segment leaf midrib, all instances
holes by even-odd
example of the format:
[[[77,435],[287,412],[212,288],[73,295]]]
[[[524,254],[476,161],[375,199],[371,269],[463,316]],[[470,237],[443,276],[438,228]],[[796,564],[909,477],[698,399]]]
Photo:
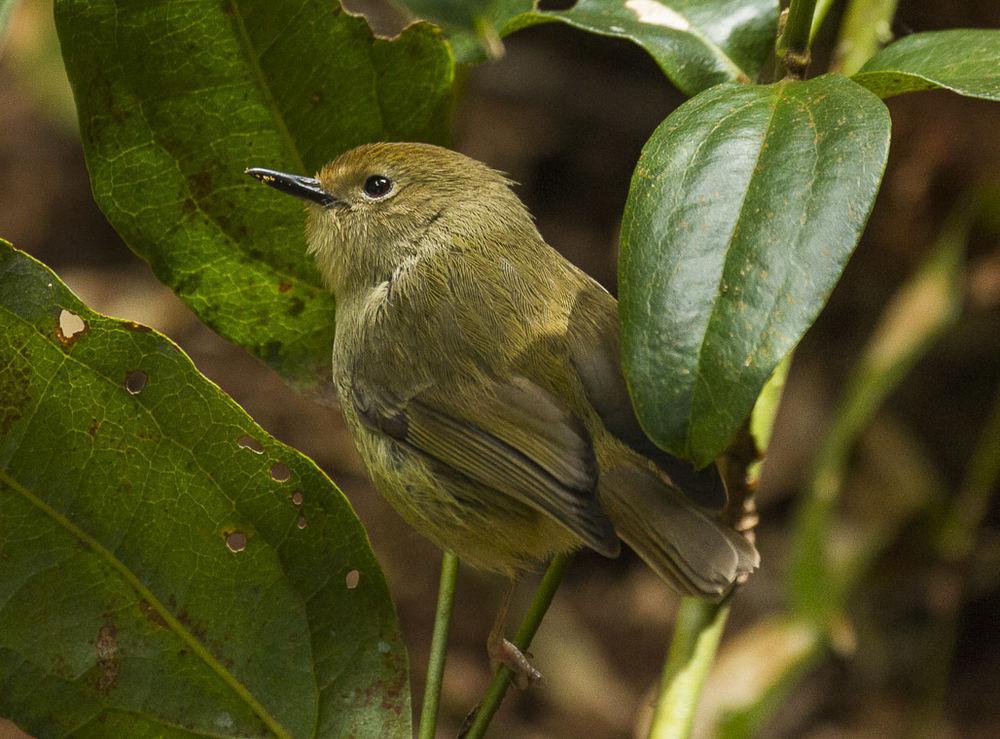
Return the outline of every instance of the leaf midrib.
[[[103,544],[33,493],[10,474],[7,469],[0,467],[0,480],[21,495],[26,500],[51,518],[79,540],[87,544],[143,598],[152,606],[174,632],[225,682],[278,737],[291,739],[291,735],[253,695],[247,687],[218,661],[170,611],[154,593],[119,559]],[[33,327],[31,323],[5,306],[0,306],[17,319]]]
[[[249,35],[243,17],[242,11],[235,0],[227,0],[228,4],[231,9],[238,43],[242,47],[266,106],[272,114],[279,134],[298,168],[299,173],[305,175],[305,164],[283,115],[278,106]]]
[[[277,736],[291,738],[290,734],[250,692],[248,688],[230,672],[181,624],[148,587],[144,585],[130,569],[99,541],[42,500],[9,474],[5,469],[0,468],[0,480],[61,526],[72,535],[89,546],[95,552],[131,586],[144,599],[150,604],[173,631],[232,689]]]
[[[698,391],[704,352],[709,331],[718,312],[719,300],[722,293],[722,285],[730,257],[735,232],[742,222],[748,194],[776,114],[785,92],[785,86],[779,83],[776,87],[776,95],[772,98],[767,122],[763,129],[763,133],[746,186],[743,191],[737,215],[726,241],[726,250],[712,302],[712,308],[708,315],[698,348],[694,365],[694,384],[690,397],[686,418],[688,419],[685,443],[687,453],[691,455],[694,430],[692,422],[695,402]],[[724,118],[729,118],[738,111],[734,111]],[[704,389],[709,390],[707,383]]]

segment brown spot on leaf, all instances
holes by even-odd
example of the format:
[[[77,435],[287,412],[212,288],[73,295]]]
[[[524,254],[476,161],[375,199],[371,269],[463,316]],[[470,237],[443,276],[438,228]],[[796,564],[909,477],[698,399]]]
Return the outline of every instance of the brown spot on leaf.
[[[278,291],[281,293],[285,293],[292,289],[293,285],[287,281],[281,281],[278,285]]]
[[[144,599],[139,601],[139,608],[143,615],[158,629],[168,627],[167,623],[163,617],[149,602]]]
[[[88,426],[87,431],[91,438],[95,438],[98,431],[103,422],[98,419],[94,418]]]
[[[212,194],[213,190],[213,180],[211,172],[206,171],[202,171],[189,176],[188,181],[191,192],[196,201],[203,200]]]
[[[97,688],[102,694],[106,694],[115,687],[119,670],[119,655],[117,639],[117,630],[114,624],[108,620],[99,630],[95,644],[97,658],[98,676]]]

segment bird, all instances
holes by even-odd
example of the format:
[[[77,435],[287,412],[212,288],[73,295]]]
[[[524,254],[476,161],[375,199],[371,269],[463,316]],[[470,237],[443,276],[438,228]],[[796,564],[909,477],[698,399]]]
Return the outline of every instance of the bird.
[[[254,167],[246,174],[307,202],[306,246],[337,305],[331,372],[345,421],[375,487],[413,528],[472,567],[506,576],[511,582],[557,555],[584,547],[615,558],[624,540],[664,582],[680,593],[718,602],[759,565],[759,554],[747,538],[720,519],[728,494],[715,464],[701,470],[659,448],[645,435],[634,411],[620,363],[617,300],[598,283],[547,244],[506,175],[456,151],[425,143],[380,142],[362,145],[340,154],[313,177]],[[490,655],[535,677],[521,656],[493,628]]]

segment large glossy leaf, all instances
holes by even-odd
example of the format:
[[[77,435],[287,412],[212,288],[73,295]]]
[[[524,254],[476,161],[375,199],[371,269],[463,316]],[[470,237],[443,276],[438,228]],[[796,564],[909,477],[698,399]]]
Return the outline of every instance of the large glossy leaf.
[[[936,88],[943,88],[967,96],[1000,101],[1000,30],[972,29],[959,29],[914,34],[891,44],[870,59],[853,78],[883,98],[903,93]]]
[[[561,22],[588,32],[630,40],[645,49],[678,88],[690,95],[724,81],[749,81],[757,75],[773,43],[777,26],[778,4],[775,0],[579,0],[569,9],[558,11],[533,11],[531,0],[481,0],[461,6],[480,10],[463,16],[456,13],[454,0],[404,0],[404,4],[423,16],[441,20],[450,31],[458,58],[463,61],[479,61],[483,57],[468,40],[470,35],[484,33],[484,24],[501,36],[540,23]]]
[[[44,265],[0,242],[0,712],[36,736],[367,736],[408,734],[410,714],[405,651],[385,583],[362,528],[344,497],[310,460],[266,435],[235,403],[201,375],[176,345],[147,328],[90,312]]]
[[[417,17],[429,20],[441,26],[447,36],[457,61],[464,63],[477,63],[502,55],[503,49],[500,35],[515,17],[530,13],[534,7],[534,0],[403,0],[400,4],[404,5]],[[534,25],[529,21],[523,25]],[[545,22],[540,18],[535,22]]]
[[[661,124],[643,150],[632,181],[623,220],[619,281],[623,360],[626,377],[641,424],[659,445],[704,466],[724,448],[750,411],[767,378],[815,319],[853,250],[869,215],[886,161],[890,127],[888,111],[877,97],[844,77],[830,75],[803,82],[786,81],[767,86],[727,85],[710,89],[682,105]]]
[[[343,150],[363,142],[383,139],[440,141],[444,137],[453,76],[451,53],[433,25],[417,23],[395,40],[375,39],[363,19],[349,15],[329,0],[187,0],[57,0],[56,19],[66,64],[77,102],[86,158],[97,202],[127,243],[215,330],[264,359],[298,387],[314,390],[329,383],[329,359],[334,327],[334,304],[304,250],[304,208],[292,199],[279,197],[243,175],[247,166],[262,166],[309,174]]]

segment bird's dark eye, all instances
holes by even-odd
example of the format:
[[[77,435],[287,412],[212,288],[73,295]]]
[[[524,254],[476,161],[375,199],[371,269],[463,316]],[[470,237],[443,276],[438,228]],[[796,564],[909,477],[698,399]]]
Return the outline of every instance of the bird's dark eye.
[[[376,199],[384,197],[389,194],[393,187],[393,181],[387,177],[380,175],[372,175],[367,178],[363,187],[364,192],[368,197]]]

